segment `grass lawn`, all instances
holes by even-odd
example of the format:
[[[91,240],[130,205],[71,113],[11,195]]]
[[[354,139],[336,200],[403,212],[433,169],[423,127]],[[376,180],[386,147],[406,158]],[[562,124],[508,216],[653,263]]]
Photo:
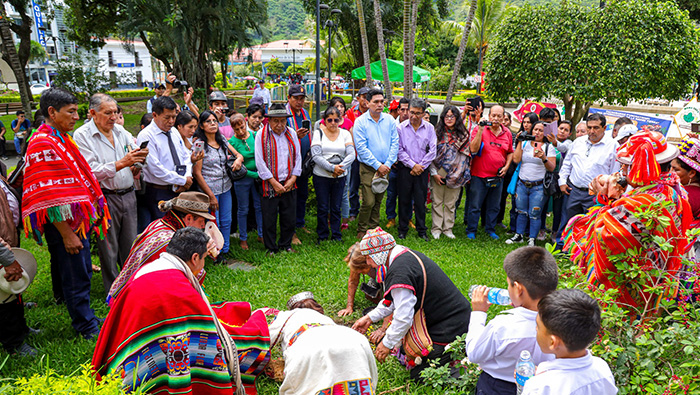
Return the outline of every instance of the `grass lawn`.
[[[303,243],[296,254],[279,254],[272,258],[265,256],[262,244],[252,241],[250,251],[241,251],[233,239],[229,259],[244,261],[256,267],[251,271],[231,270],[224,266],[207,265],[206,291],[212,301],[249,301],[254,308],[268,306],[283,309],[290,295],[309,289],[326,310],[326,314],[345,324],[350,324],[361,317],[361,311],[371,305],[359,290],[356,298],[355,313],[340,321],[335,312],[345,307],[348,270],[342,260],[356,233],[355,224],[344,232],[344,243],[325,242],[317,247],[314,234],[299,233]],[[60,374],[69,374],[90,360],[96,342],[84,340],[72,330],[66,307],[54,305],[51,287],[49,254],[46,247],[37,246],[32,240],[22,239],[22,246],[33,252],[39,263],[37,278],[24,295],[25,301],[37,302],[38,307],[26,310],[28,325],[42,330],[40,334],[27,340],[45,356],[35,359],[11,357],[0,371],[0,378],[14,378],[41,373],[47,363]],[[471,284],[485,284],[505,288],[506,282],[501,260],[515,247],[504,245],[505,234],[500,229],[501,241],[493,241],[480,230],[475,241],[466,240],[463,225],[455,226],[456,240],[442,239],[428,242],[418,239],[413,229],[401,244],[423,252],[439,264],[457,286],[465,295]],[[395,360],[379,365],[378,393],[405,385],[408,381],[408,374]],[[91,296],[96,315],[104,317],[108,312],[100,274],[93,275]],[[258,379],[259,394],[277,394],[279,384],[265,377]],[[435,393],[428,388],[411,385],[409,393]],[[316,218],[314,213],[308,212],[307,219],[308,229],[315,229]],[[463,216],[463,208],[457,215],[459,225]],[[0,351],[0,363],[7,355],[4,351]],[[310,201],[309,211],[316,211]],[[93,262],[98,263],[98,257],[93,254]],[[497,309],[492,309],[490,315],[496,314]],[[396,227],[390,231],[396,236]]]

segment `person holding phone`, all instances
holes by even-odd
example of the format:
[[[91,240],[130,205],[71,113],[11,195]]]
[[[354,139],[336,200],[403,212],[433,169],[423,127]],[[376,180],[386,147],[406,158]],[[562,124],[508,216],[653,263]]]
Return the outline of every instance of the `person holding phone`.
[[[27,132],[31,131],[31,121],[27,119],[24,111],[20,110],[16,112],[16,119],[11,122],[11,127],[14,133],[14,140],[15,148],[18,154],[22,155],[22,146],[27,136]]]
[[[291,86],[288,91],[288,101],[286,107],[288,114],[291,115],[287,120],[287,126],[293,129],[297,135],[301,149],[301,153],[302,163],[306,162],[305,158],[312,155],[310,150],[313,134],[310,128],[310,117],[306,109],[304,109],[306,94],[305,88],[301,85],[296,84]],[[303,229],[305,233],[311,233],[305,226],[306,203],[308,198],[308,188],[309,176],[302,170],[302,175],[297,178],[296,225],[296,229]],[[300,245],[301,241],[295,231],[292,241],[292,245]]]
[[[547,171],[554,171],[556,164],[556,149],[549,143],[544,141],[544,132],[545,124],[539,120],[532,126],[532,135],[534,139],[529,141],[518,138],[513,160],[516,164],[522,162],[516,186],[515,202],[518,215],[517,219],[516,234],[511,238],[506,240],[506,244],[520,243],[525,241],[526,225],[529,219],[528,245],[533,247],[541,226],[540,218],[545,200],[543,181]]]
[[[73,137],[81,153],[85,158],[100,185],[110,211],[112,225],[103,239],[97,238],[98,254],[100,261],[104,290],[109,291],[128,255],[132,244],[137,235],[137,218],[133,210],[137,205],[134,181],[134,177],[138,176],[149,152],[147,147],[148,141],[144,141],[140,147],[134,145],[132,135],[118,123],[118,104],[111,96],[98,92],[90,98],[89,109],[93,121],[85,124],[76,130]]]

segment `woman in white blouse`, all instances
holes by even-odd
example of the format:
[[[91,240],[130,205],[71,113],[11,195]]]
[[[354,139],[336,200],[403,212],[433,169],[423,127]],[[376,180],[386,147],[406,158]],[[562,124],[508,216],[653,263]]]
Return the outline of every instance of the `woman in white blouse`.
[[[339,110],[331,105],[323,114],[323,122],[320,126],[320,133],[314,133],[311,145],[311,151],[315,164],[313,182],[316,193],[317,203],[317,232],[319,241],[329,239],[329,214],[330,216],[330,238],[335,241],[342,241],[341,227],[341,210],[342,196],[345,189],[346,177],[351,165],[355,159],[355,153],[352,136],[349,131],[339,127],[344,120]]]

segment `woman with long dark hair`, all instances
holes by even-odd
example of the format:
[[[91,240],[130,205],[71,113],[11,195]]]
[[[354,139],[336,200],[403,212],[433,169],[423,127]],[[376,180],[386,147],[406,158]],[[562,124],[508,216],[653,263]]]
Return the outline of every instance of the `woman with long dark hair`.
[[[432,226],[431,233],[434,239],[438,239],[442,234],[451,239],[456,238],[452,231],[455,220],[456,201],[459,197],[461,188],[467,184],[471,178],[470,174],[471,154],[469,146],[469,134],[461,118],[459,109],[455,106],[446,106],[441,115],[436,130],[437,143],[436,150],[436,156],[429,168],[431,176],[432,200]]]
[[[193,164],[193,173],[202,191],[209,196],[210,205],[216,216],[218,226],[224,238],[224,245],[216,261],[218,263],[224,260],[223,255],[229,251],[229,242],[231,230],[232,214],[232,183],[226,171],[226,161],[229,156],[234,154],[237,158],[233,166],[234,171],[240,169],[244,159],[225,139],[219,129],[219,125],[216,115],[209,111],[203,111],[199,118],[199,125],[194,134],[194,140],[203,142],[204,159]]]
[[[192,112],[188,110],[183,110],[178,114],[175,122],[175,126],[181,136],[184,143],[188,150],[192,150],[192,139],[198,125],[198,120]]]

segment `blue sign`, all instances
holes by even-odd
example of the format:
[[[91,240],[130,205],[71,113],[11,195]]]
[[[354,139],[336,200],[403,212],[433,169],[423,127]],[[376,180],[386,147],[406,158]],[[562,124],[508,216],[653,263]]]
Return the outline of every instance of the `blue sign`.
[[[35,22],[37,29],[37,34],[39,42],[46,49],[46,42],[45,35],[44,31],[45,27],[43,23],[43,20],[40,7],[34,0],[32,0],[32,11],[34,16]]]
[[[664,135],[666,135],[672,123],[672,117],[664,117],[652,116],[640,113],[601,109],[597,108],[590,108],[589,113],[599,113],[606,117],[607,128],[611,130],[615,121],[622,117],[628,117],[639,130],[645,129],[662,133]]]
[[[117,67],[120,68],[128,68],[135,67],[135,63],[117,63]]]

